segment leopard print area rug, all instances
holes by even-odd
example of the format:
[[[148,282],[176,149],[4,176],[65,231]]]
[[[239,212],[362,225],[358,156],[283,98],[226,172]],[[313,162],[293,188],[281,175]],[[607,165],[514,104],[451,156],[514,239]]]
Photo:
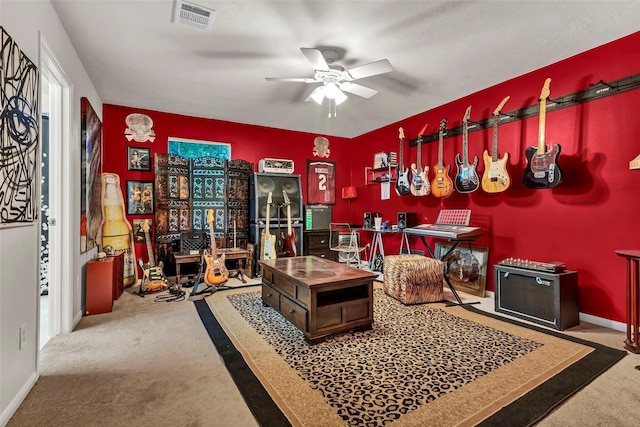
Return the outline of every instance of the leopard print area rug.
[[[207,298],[207,302],[225,330],[271,395],[294,425],[376,426],[429,425],[474,425],[590,352],[590,348],[473,313],[459,307],[445,307],[442,303],[407,306],[389,297],[380,289],[374,289],[374,324],[371,330],[337,334],[316,345],[308,344],[299,330],[273,309],[262,305],[260,291],[240,292]]]

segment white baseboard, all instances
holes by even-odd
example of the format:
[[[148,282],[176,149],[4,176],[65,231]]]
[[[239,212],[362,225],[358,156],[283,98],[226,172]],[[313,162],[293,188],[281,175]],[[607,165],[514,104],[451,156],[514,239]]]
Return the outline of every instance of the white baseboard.
[[[0,426],[6,426],[11,418],[15,413],[18,409],[22,403],[37,381],[39,375],[35,372],[30,375],[30,376],[18,393],[11,401],[5,410],[0,415]]]

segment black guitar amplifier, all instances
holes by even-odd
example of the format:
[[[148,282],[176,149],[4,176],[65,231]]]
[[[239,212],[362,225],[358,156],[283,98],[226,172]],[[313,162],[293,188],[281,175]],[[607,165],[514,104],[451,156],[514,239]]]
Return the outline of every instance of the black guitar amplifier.
[[[577,271],[567,271],[556,273],[514,267],[497,264],[494,268],[495,280],[495,311],[559,330],[563,330],[579,324],[578,287]]]

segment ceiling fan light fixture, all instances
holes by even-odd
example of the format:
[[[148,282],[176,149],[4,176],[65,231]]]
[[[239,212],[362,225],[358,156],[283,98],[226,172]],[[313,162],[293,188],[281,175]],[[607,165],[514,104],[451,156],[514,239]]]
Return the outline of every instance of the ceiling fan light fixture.
[[[336,105],[339,105],[345,101],[347,97],[338,87],[335,82],[328,82],[323,85],[324,91],[324,95],[329,99],[335,101]]]
[[[317,103],[319,105],[321,105],[325,96],[324,89],[324,87],[317,87],[309,96],[307,100],[311,99]]]

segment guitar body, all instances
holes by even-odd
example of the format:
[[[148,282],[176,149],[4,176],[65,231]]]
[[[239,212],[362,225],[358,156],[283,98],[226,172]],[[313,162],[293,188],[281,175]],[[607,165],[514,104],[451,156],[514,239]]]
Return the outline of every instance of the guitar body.
[[[167,289],[168,280],[163,271],[163,265],[162,261],[158,266],[153,266],[148,263],[144,263],[142,258],[138,258],[138,263],[143,273],[143,277],[141,283],[141,292],[146,292],[148,293],[160,291]]]
[[[260,244],[262,249],[261,258],[263,260],[272,260],[277,258],[276,251],[276,241],[275,236],[267,232],[262,231],[261,236],[261,240]]]
[[[282,237],[283,251],[281,256],[288,257],[297,257],[297,251],[295,231],[292,230],[292,233],[289,235],[287,235],[283,232],[281,233]]]
[[[505,153],[502,158],[495,161],[492,160],[492,156],[488,154],[486,149],[483,154],[484,166],[485,166],[481,184],[484,191],[488,193],[497,193],[502,192],[509,188],[511,183],[511,180],[506,167],[509,155]]]
[[[412,176],[412,180],[410,186],[410,191],[412,195],[417,196],[424,196],[428,195],[430,191],[430,187],[425,174],[428,173],[428,167],[425,167],[424,171],[421,170],[414,164],[411,165]]]
[[[409,168],[405,169],[401,166],[397,166],[397,179],[395,187],[396,192],[399,196],[403,196],[411,194],[411,185],[408,178]]]
[[[464,162],[458,153],[456,156],[457,173],[455,179],[455,187],[458,192],[463,193],[475,192],[479,188],[480,182],[479,176],[476,171],[478,162],[478,157],[474,155],[474,159],[473,163]]]
[[[450,167],[449,165],[445,166],[436,165],[434,168],[435,176],[431,183],[431,193],[434,197],[439,198],[445,198],[451,195],[453,191],[453,183],[449,175]]]
[[[228,281],[229,273],[225,265],[225,258],[224,254],[219,257],[215,257],[209,253],[205,253],[204,257],[206,264],[206,269],[204,275],[204,283],[210,286],[215,286],[219,285]]]
[[[542,154],[537,154],[538,150],[537,147],[531,146],[526,149],[527,167],[523,174],[522,181],[524,185],[530,188],[537,189],[551,188],[557,186],[561,180],[561,171],[557,163],[557,158],[560,153],[562,147],[558,144],[553,144],[549,150]]]

